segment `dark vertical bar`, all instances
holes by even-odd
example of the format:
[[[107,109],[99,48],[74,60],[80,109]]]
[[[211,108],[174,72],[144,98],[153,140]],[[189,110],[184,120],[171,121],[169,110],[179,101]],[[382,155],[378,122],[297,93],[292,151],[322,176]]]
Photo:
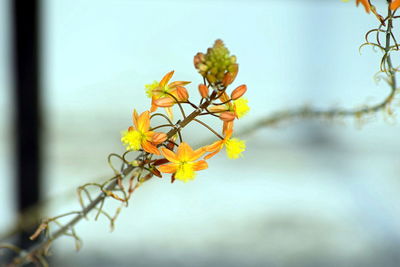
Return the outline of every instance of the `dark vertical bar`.
[[[40,124],[41,120],[40,107],[40,27],[39,22],[40,14],[40,0],[11,0],[12,17],[13,53],[13,73],[15,97],[15,124],[16,142],[15,146],[16,156],[16,161],[17,199],[19,212],[23,211],[35,204],[38,203],[40,195],[40,177],[41,173],[40,156]],[[19,245],[24,248],[31,245],[28,238],[30,234],[32,234],[31,230],[21,234]]]

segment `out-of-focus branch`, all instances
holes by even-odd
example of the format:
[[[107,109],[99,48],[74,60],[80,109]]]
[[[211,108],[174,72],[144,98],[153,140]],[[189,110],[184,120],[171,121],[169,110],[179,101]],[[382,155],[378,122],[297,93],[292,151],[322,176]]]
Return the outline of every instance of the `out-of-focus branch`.
[[[394,39],[395,45],[391,46],[391,39],[394,38],[392,33],[394,15],[388,6],[388,14],[384,22],[387,21],[387,26],[386,31],[381,30],[382,25],[375,31],[377,34],[377,41],[380,47],[379,35],[381,32],[385,32],[385,47],[383,48],[384,54],[382,58],[381,67],[387,76],[386,80],[390,87],[390,94],[381,102],[371,106],[366,106],[359,108],[346,109],[336,108],[325,110],[314,109],[308,106],[296,109],[279,111],[265,117],[259,120],[250,127],[240,132],[239,135],[244,135],[249,134],[263,127],[270,127],[289,120],[298,119],[327,119],[329,120],[346,117],[350,117],[361,118],[365,115],[374,114],[389,107],[393,100],[397,91],[397,87],[396,74],[397,70],[393,66],[390,54],[391,51],[399,51],[398,45]],[[370,45],[375,46],[375,43],[370,43],[367,38],[367,42],[363,45]]]
[[[356,109],[345,109],[335,108],[328,110],[319,110],[306,106],[301,108],[290,110],[285,110],[274,113],[258,120],[253,125],[246,129],[239,131],[239,135],[246,135],[258,130],[264,127],[269,127],[277,125],[286,121],[298,119],[324,119],[331,120],[339,118],[347,117],[351,117],[360,118],[364,115],[374,114],[375,113],[386,108],[390,105],[394,98],[396,91],[393,87],[390,93],[382,102],[372,106],[368,106]]]

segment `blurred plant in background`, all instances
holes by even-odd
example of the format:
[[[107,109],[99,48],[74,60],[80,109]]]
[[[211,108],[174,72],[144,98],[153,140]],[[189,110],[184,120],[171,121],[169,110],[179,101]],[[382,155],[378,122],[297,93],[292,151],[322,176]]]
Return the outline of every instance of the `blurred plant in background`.
[[[151,100],[149,110],[141,112],[133,111],[132,124],[122,134],[121,141],[128,151],[120,155],[112,153],[108,158],[109,163],[114,172],[114,176],[103,183],[88,183],[77,188],[82,209],[70,212],[44,220],[32,237],[34,239],[42,235],[43,239],[40,243],[25,251],[11,245],[2,246],[13,250],[19,255],[13,260],[13,265],[19,265],[29,262],[39,263],[45,266],[49,248],[54,240],[63,235],[72,236],[75,240],[78,249],[80,245],[80,239],[74,229],[74,225],[87,216],[89,212],[96,210],[95,220],[102,215],[109,219],[112,228],[123,206],[127,206],[133,193],[146,182],[155,177],[161,178],[167,174],[171,174],[171,182],[178,180],[188,182],[195,178],[196,172],[208,168],[208,160],[225,148],[228,157],[234,159],[240,158],[246,147],[245,141],[233,137],[235,120],[241,118],[249,111],[248,100],[243,97],[248,88],[244,84],[237,87],[229,94],[226,89],[236,80],[239,68],[236,57],[232,55],[221,40],[217,40],[213,46],[204,53],[197,53],[194,58],[194,65],[204,80],[197,86],[201,99],[196,103],[186,87],[190,82],[186,81],[171,81],[174,71],[170,71],[161,79],[145,86],[146,94]],[[245,133],[286,120],[296,118],[325,118],[332,119],[347,116],[360,120],[381,110],[390,116],[394,115],[391,106],[398,90],[396,79],[398,68],[393,66],[390,53],[400,50],[393,31],[393,21],[400,18],[394,14],[400,5],[400,1],[387,1],[387,15],[383,16],[369,0],[356,0],[357,5],[362,4],[367,13],[373,12],[380,24],[366,33],[365,42],[360,48],[371,46],[379,49],[382,53],[379,74],[389,85],[391,93],[379,104],[353,109],[339,109],[317,110],[309,107],[278,112],[266,117],[257,123]],[[185,139],[183,129],[191,123],[197,123],[201,125],[215,137],[216,141],[194,149]],[[121,205],[112,216],[103,209],[105,200],[110,198],[119,201]],[[221,129],[215,129],[200,119],[204,116],[218,118],[221,122]],[[99,188],[100,194],[95,197],[89,192],[89,187]],[[59,218],[72,217],[67,223],[60,223]],[[154,124],[155,118],[162,119],[164,123]],[[116,158],[122,166],[116,167],[114,161]],[[158,112],[158,108],[165,108],[165,114]],[[52,225],[58,225],[59,229],[52,231]],[[175,119],[175,111],[179,111],[179,119]],[[191,113],[186,112],[190,107]],[[375,41],[371,41],[372,35]]]

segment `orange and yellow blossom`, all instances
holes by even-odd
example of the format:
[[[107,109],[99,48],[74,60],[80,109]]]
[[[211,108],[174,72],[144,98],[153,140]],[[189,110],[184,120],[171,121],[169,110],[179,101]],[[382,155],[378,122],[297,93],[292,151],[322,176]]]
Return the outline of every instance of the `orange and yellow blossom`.
[[[208,112],[220,113],[220,119],[224,121],[225,122],[229,122],[234,120],[234,118],[235,118],[239,119],[245,115],[249,112],[250,108],[248,105],[248,100],[245,98],[241,97],[235,100],[231,100],[231,98],[225,93],[224,92],[220,98],[220,101],[226,104],[222,105],[213,105],[208,108]]]
[[[204,157],[204,159],[208,159],[219,153],[224,146],[226,147],[226,151],[228,158],[232,159],[236,159],[242,156],[242,152],[246,149],[245,141],[241,140],[237,138],[231,138],[233,132],[232,128],[226,130],[225,136],[223,140],[221,140],[217,141],[210,145],[206,147],[205,148],[206,152],[213,152]]]
[[[196,175],[195,171],[199,171],[208,168],[208,163],[204,160],[197,160],[206,152],[203,147],[194,151],[187,143],[183,142],[179,145],[176,153],[168,149],[164,148],[161,149],[164,157],[172,163],[168,164],[162,165],[157,168],[162,172],[167,173],[172,173],[174,178],[178,179],[185,182],[189,181],[194,179]]]
[[[170,71],[164,76],[160,82],[155,81],[151,84],[145,85],[147,95],[152,98],[152,105],[150,111],[151,113],[157,110],[158,105],[156,104],[156,100],[162,98],[169,98],[173,100],[173,97],[170,96],[173,95],[177,98],[179,98],[177,91],[177,87],[186,85],[191,82],[185,81],[178,81],[172,82],[168,84],[174,73],[174,71]],[[172,117],[172,108],[170,107],[173,105],[166,107],[166,111],[169,116]],[[173,102],[175,101],[170,101]]]
[[[165,133],[161,133],[150,131],[150,112],[146,111],[139,115],[134,109],[133,118],[133,122],[134,126],[129,127],[128,131],[123,132],[121,140],[128,150],[138,150],[142,148],[146,152],[158,155],[160,155],[160,153],[156,146],[157,145],[163,142],[167,139],[167,135]]]

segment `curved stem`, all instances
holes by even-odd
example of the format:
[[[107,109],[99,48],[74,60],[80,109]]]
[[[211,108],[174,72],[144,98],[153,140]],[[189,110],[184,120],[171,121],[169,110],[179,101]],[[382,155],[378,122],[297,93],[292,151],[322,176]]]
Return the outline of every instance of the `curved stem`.
[[[173,94],[166,92],[166,94],[172,97],[178,105],[180,110],[183,117],[184,118],[186,118],[186,115],[180,101],[176,98]]]
[[[30,262],[32,258],[45,256],[48,249],[54,240],[68,232],[68,230],[72,228],[80,221],[85,218],[87,214],[93,210],[96,210],[97,206],[103,202],[108,195],[104,192],[112,192],[118,185],[118,179],[112,179],[115,178],[121,177],[121,179],[128,177],[138,167],[130,165],[129,165],[118,175],[114,176],[106,187],[102,189],[102,192],[86,206],[66,224],[56,231],[49,237],[27,249],[20,252],[18,257],[13,260],[13,264],[17,266]],[[209,100],[208,100],[181,121],[178,122],[167,134],[167,140],[178,133],[180,135],[179,131],[201,114],[203,110],[207,108],[215,98],[216,92],[214,91],[211,95]],[[138,155],[136,159],[139,160],[146,157],[147,152],[143,152]],[[162,114],[158,113],[153,115],[150,117],[161,116],[167,119],[172,124],[168,117]],[[136,190],[139,186],[135,186]],[[157,146],[163,145],[162,143]]]
[[[171,125],[174,125],[172,121],[171,121],[169,117],[161,113],[156,113],[152,115],[151,115],[150,119],[154,118],[152,117],[160,116],[167,120]]]
[[[174,124],[162,124],[164,125],[160,125],[150,129],[150,131],[153,131],[160,128],[167,127],[174,127]]]
[[[218,133],[205,123],[197,119],[194,119],[194,121],[195,121],[207,128],[209,130],[222,140],[225,139],[220,135]]]

